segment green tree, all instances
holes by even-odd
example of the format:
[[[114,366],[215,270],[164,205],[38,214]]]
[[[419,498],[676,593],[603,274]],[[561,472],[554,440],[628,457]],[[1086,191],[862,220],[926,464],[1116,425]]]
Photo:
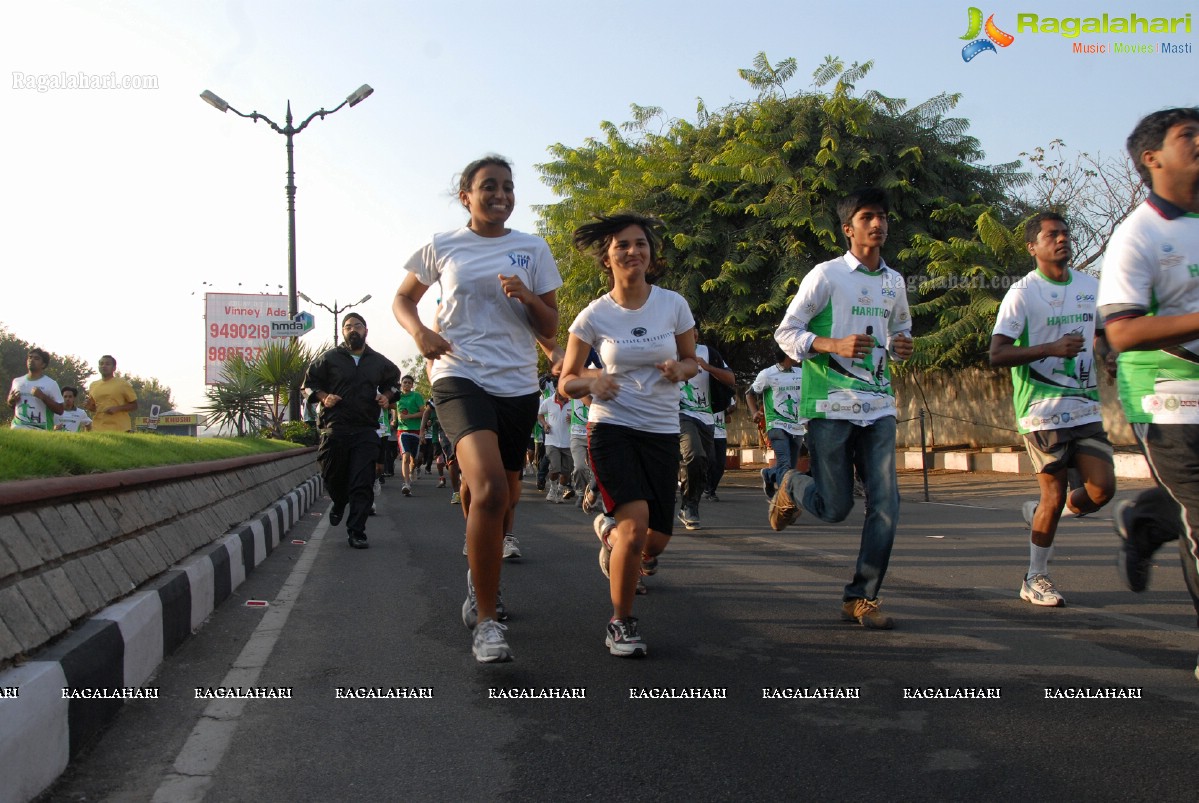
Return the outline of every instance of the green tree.
[[[872,62],[848,65],[831,56],[813,73],[814,89],[789,95],[784,88],[796,69],[791,58],[774,65],[760,52],[752,69],[740,71],[759,97],[711,112],[700,101],[695,122],[664,119],[660,108],[632,106],[632,120],[620,126],[601,122],[602,137],[574,147],[559,143],[549,148],[554,160],[540,166],[544,180],[562,200],[541,208],[541,230],[558,256],[566,284],[558,299],[564,329],[585,304],[607,289],[593,263],[571,249],[570,232],[593,214],[626,209],[655,215],[665,223],[667,272],[661,283],[685,295],[709,341],[716,342],[743,379],[771,359],[772,334],[803,276],[816,264],[843,253],[844,245],[835,210],[837,201],[856,186],[873,185],[887,190],[893,204],[887,262],[906,276],[922,276],[924,268],[903,246],[919,236],[939,241],[972,236],[972,220],[943,211],[981,206],[1007,211],[1013,205],[1007,192],[1021,181],[1016,163],[985,167],[980,143],[968,134],[968,121],[948,116],[960,96],[942,93],[911,107],[906,101],[855,88],[870,73]],[[917,335],[937,328],[935,316],[916,320]]]
[[[148,379],[133,375],[121,375],[132,386],[137,396],[138,402],[138,415],[149,416],[152,405],[159,405],[160,411],[164,413],[175,408],[175,403],[172,397],[172,392],[171,388],[162,384],[155,378]]]
[[[235,430],[238,436],[259,434],[271,419],[266,398],[267,389],[252,365],[239,353],[224,363],[221,382],[208,386],[205,392],[206,404],[199,409],[206,415],[206,425]]]
[[[314,358],[314,353],[296,338],[289,338],[285,340],[271,339],[249,365],[249,369],[258,379],[269,398],[268,412],[271,433],[278,437],[282,430],[284,412],[289,404],[293,388],[299,388],[307,368]]]

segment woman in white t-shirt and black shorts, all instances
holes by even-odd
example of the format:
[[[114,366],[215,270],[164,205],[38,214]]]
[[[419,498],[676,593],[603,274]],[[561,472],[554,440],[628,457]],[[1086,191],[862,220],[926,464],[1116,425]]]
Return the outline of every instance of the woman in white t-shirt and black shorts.
[[[611,654],[623,657],[645,656],[647,649],[632,613],[639,573],[656,571],[657,557],[666,547],[672,532],[679,457],[678,384],[698,374],[693,335],[694,319],[686,301],[677,293],[649,284],[660,273],[658,221],[632,213],[597,217],[596,221],[577,228],[573,236],[576,249],[593,255],[608,278],[610,291],[583,310],[572,324],[559,386],[574,399],[590,395],[588,450],[605,512],[615,517],[615,528],[604,528],[597,516],[596,530],[601,539],[600,565],[608,571],[613,612],[604,641]],[[584,369],[590,347],[598,352],[604,369]]]
[[[466,227],[437,235],[404,265],[409,272],[397,291],[392,308],[399,323],[414,339],[422,355],[433,362],[430,378],[439,421],[452,441],[462,475],[472,494],[467,522],[468,595],[462,611],[464,623],[474,631],[472,651],[479,662],[508,661],[512,656],[496,612],[502,557],[505,514],[520,491],[520,474],[538,406],[536,334],[553,339],[557,329],[556,289],[563,283],[546,241],[505,227],[515,202],[511,167],[502,157],[489,156],[468,164],[461,176],[457,197],[471,215]],[[421,322],[416,305],[434,282],[441,286],[435,331]]]

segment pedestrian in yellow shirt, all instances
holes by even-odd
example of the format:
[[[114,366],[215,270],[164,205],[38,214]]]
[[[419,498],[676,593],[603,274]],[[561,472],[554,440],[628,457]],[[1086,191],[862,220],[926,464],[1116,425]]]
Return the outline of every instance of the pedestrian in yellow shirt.
[[[127,380],[115,377],[116,359],[110,355],[103,355],[99,361],[99,370],[102,378],[93,382],[89,387],[87,400],[83,408],[93,414],[92,432],[129,432],[131,428],[131,413],[137,409],[138,403],[135,391]]]

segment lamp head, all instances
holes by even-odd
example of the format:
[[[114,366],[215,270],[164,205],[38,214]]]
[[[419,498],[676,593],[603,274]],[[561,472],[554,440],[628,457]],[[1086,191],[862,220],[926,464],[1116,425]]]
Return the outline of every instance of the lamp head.
[[[364,84],[345,99],[351,108],[364,100],[372,94],[374,90],[368,84]]]
[[[211,91],[206,90],[201,93],[200,97],[206,102],[221,112],[226,112],[229,107],[228,103]]]

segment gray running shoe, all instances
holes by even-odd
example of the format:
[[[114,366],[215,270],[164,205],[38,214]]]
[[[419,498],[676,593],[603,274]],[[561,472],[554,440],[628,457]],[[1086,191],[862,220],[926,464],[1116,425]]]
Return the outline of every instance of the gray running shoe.
[[[505,662],[513,660],[513,656],[504,636],[507,627],[492,619],[485,619],[474,628],[472,652],[479,663]]]

